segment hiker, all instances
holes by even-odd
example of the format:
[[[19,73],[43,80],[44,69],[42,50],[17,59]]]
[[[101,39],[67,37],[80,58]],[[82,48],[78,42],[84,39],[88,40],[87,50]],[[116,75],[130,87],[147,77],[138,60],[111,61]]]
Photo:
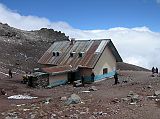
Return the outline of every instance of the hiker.
[[[91,82],[94,82],[94,79],[95,75],[92,71],[91,78]]]
[[[152,68],[152,74],[156,73],[155,72],[155,68],[153,66]]]
[[[9,70],[8,74],[9,72],[9,77],[12,78],[12,72],[10,68]]]
[[[84,76],[81,77],[82,86],[86,85],[85,84],[84,80]]]
[[[158,68],[156,66],[155,72],[158,74]]]
[[[119,83],[118,79],[118,75],[117,70],[114,75],[115,82],[114,85],[115,85]]]

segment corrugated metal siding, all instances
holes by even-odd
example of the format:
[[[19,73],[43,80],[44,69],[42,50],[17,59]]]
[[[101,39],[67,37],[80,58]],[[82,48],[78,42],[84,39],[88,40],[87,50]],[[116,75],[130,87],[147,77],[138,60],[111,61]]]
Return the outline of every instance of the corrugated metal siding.
[[[39,61],[39,63],[44,64],[51,64],[59,66],[67,66],[71,65],[72,67],[77,68],[79,66],[91,68],[93,68],[95,64],[101,55],[102,51],[103,51],[104,47],[102,47],[102,50],[99,50],[100,52],[95,53],[100,44],[104,43],[104,40],[91,40],[85,41],[87,40],[82,40],[80,41],[74,41],[76,42],[72,45],[71,46],[70,41],[65,41],[55,42],[46,52]],[[53,56],[53,52],[58,52],[61,54],[58,56]],[[75,53],[73,57],[70,57],[70,53],[72,52],[76,52]],[[78,52],[83,52],[83,56],[81,57],[80,58]],[[108,41],[109,40],[105,40],[105,45],[107,45]]]

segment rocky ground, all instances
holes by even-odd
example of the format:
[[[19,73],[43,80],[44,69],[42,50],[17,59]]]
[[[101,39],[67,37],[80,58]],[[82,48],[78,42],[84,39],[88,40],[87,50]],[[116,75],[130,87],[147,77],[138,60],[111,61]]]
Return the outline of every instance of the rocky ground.
[[[0,79],[0,89],[4,88],[7,94],[8,95],[0,95],[0,118],[3,119],[65,119],[63,118],[70,119],[159,119],[160,115],[160,82],[160,77],[157,76],[153,77],[151,76],[151,72],[139,71],[120,71],[120,77],[119,75],[120,84],[114,86],[114,79],[108,79],[98,82],[91,84],[86,84],[85,87],[76,87],[76,88],[71,85],[66,85],[57,87],[50,89],[36,89],[27,87],[25,84],[21,84],[22,74],[18,72],[14,74],[13,78],[11,80],[6,74],[7,70],[1,68]],[[31,96],[39,98],[35,99],[22,99],[18,100],[14,99],[8,99],[8,97],[14,95],[18,95],[18,94]]]
[[[40,58],[44,53],[52,44],[54,41],[69,40],[67,36],[59,31],[55,31],[52,29],[43,28],[39,30],[31,31],[26,31],[18,29],[11,27],[6,24],[4,24],[0,23],[0,66],[2,67],[14,69],[17,69],[25,71],[30,71],[34,68],[36,67],[40,67],[41,66],[37,63]]]

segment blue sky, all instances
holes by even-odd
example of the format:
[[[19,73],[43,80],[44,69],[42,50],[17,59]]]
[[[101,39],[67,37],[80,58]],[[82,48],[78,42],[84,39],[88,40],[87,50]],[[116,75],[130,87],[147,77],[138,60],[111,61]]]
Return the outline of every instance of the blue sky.
[[[116,27],[128,27],[126,28],[139,27],[146,26],[150,28],[151,30],[160,32],[158,31],[160,31],[159,25],[160,27],[160,3],[159,3],[155,0],[13,0],[15,1],[7,0],[0,0],[0,3],[4,4],[6,6],[10,9],[14,10],[22,15],[31,15],[35,16],[44,17],[50,20],[51,21],[64,21],[68,23],[75,28],[82,29],[106,29]]]

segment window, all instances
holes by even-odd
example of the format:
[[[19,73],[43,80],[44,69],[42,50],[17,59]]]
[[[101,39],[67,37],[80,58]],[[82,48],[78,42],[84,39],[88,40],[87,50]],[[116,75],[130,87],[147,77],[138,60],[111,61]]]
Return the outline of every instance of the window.
[[[53,56],[56,56],[55,52],[53,52]]]
[[[74,57],[76,53],[77,52],[72,51],[74,52],[70,52],[70,57]]]
[[[59,56],[61,54],[58,52],[56,52],[56,55]]]
[[[70,57],[73,57],[73,53],[70,53]]]
[[[103,74],[109,73],[108,72],[108,68],[104,68],[103,70]]]
[[[85,52],[79,52],[78,55],[79,53],[79,57],[83,57],[84,53]]]
[[[82,53],[80,51],[79,56],[80,57],[82,57]]]

